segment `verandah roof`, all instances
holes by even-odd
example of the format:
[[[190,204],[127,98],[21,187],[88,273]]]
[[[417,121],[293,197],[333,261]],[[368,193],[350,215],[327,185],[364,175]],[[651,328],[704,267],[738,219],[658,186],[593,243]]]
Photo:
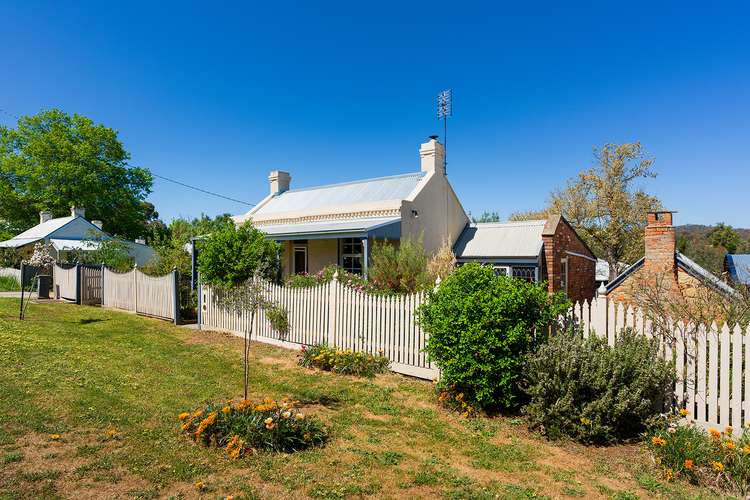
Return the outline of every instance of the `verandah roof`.
[[[401,235],[401,217],[378,217],[376,218],[363,218],[339,220],[330,220],[309,222],[294,224],[283,224],[258,226],[259,230],[267,234],[269,239],[280,240],[319,239],[357,237],[371,237],[389,239],[399,239]]]

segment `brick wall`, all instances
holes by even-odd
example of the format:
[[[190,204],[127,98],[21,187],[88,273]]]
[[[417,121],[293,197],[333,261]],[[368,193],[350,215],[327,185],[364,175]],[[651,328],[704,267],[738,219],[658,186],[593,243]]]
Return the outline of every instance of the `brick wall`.
[[[543,234],[545,269],[542,275],[546,277],[550,294],[561,290],[561,271],[562,259],[567,259],[568,273],[568,282],[567,293],[569,298],[574,301],[591,300],[596,294],[595,270],[596,264],[594,255],[583,242],[573,228],[561,216],[552,216],[548,221]]]

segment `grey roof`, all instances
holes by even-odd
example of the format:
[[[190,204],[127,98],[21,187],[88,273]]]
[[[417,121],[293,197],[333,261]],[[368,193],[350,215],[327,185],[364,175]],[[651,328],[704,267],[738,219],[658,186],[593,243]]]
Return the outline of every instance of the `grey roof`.
[[[299,189],[292,189],[275,196],[252,215],[255,216],[267,216],[279,213],[314,209],[361,203],[368,203],[392,200],[403,200],[409,196],[424,176],[424,172],[414,173],[371,179]]]
[[[466,227],[454,245],[454,253],[458,259],[505,258],[517,258],[521,257],[534,258],[538,257],[543,247],[542,233],[547,220],[526,221],[497,223],[481,223],[471,224]]]
[[[733,282],[746,285],[750,285],[750,254],[727,254],[725,258],[726,263],[726,267]]]
[[[55,218],[39,224],[17,235],[12,239],[0,242],[0,247],[11,248],[17,248],[40,240],[61,228],[75,219],[76,217],[70,216],[65,217]]]
[[[718,291],[731,295],[736,294],[735,290],[713,274],[696,263],[680,252],[676,252],[675,257],[678,267],[682,269],[690,275],[711,286]],[[630,275],[643,266],[645,259],[643,257],[625,270],[607,285],[607,294],[615,289]]]
[[[370,218],[362,218],[339,220],[316,221],[294,224],[261,225],[256,228],[272,237],[275,236],[308,236],[339,235],[343,233],[362,233],[375,230],[393,224],[400,223],[400,217],[374,217]]]
[[[61,251],[79,250],[90,251],[97,250],[101,245],[101,241],[89,240],[80,240],[66,239],[50,238],[50,242],[56,250]]]

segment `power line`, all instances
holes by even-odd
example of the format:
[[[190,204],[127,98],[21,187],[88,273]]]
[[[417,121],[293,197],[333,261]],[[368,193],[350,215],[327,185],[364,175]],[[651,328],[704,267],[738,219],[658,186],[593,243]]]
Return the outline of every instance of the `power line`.
[[[151,172],[153,176],[176,184],[181,186],[201,192],[209,195],[221,198],[231,201],[249,206],[255,206],[255,204],[250,203],[233,198],[213,192],[194,186]]]

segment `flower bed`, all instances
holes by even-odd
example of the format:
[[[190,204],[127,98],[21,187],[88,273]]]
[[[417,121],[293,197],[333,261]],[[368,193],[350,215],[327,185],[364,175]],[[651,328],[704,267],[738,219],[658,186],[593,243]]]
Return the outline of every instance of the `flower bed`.
[[[375,355],[359,352],[355,352],[350,349],[341,350],[320,344],[312,346],[303,346],[299,360],[300,366],[318,368],[324,370],[342,374],[372,377],[376,374],[386,372],[389,365],[389,360],[381,354]]]
[[[257,404],[249,400],[242,400],[235,404],[232,400],[219,404],[209,404],[202,408],[192,412],[183,412],[178,417],[181,422],[181,430],[187,434],[197,443],[209,446],[224,448],[228,456],[234,459],[259,450],[284,452],[292,452],[323,445],[329,436],[320,419],[307,416],[296,406],[296,402],[286,400],[279,402],[268,399]]]
[[[660,428],[647,434],[644,442],[654,456],[657,463],[662,469],[664,478],[670,480],[677,478],[684,478],[696,484],[708,485],[739,492],[744,495],[750,491],[750,429],[745,428],[739,438],[734,437],[732,427],[726,427],[723,431],[713,428],[706,431],[697,427],[690,418],[688,411],[683,409],[681,412],[682,422],[675,416],[668,417]]]

